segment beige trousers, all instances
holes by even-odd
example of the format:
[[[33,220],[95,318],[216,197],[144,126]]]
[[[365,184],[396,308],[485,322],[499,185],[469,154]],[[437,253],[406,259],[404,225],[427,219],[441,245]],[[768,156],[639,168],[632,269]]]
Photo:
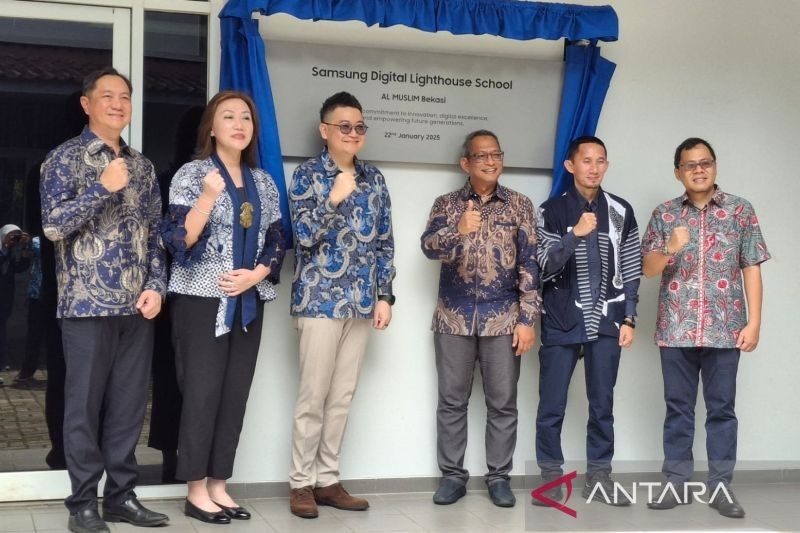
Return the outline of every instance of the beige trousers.
[[[371,319],[337,319],[300,317],[295,320],[299,335],[299,390],[294,416],[291,471],[289,475],[291,488],[299,488],[309,485],[323,487],[339,482],[339,457],[350,406],[355,390],[371,327]]]

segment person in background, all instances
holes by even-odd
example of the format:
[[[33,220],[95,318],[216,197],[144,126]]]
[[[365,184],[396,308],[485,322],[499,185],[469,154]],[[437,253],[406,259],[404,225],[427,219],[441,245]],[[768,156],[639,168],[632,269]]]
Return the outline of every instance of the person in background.
[[[15,280],[16,274],[23,273],[29,268],[32,254],[30,250],[30,237],[14,224],[7,224],[0,228],[0,371],[8,370],[6,324],[11,315],[14,303],[14,297],[16,290]],[[2,378],[0,378],[0,384],[2,384]]]

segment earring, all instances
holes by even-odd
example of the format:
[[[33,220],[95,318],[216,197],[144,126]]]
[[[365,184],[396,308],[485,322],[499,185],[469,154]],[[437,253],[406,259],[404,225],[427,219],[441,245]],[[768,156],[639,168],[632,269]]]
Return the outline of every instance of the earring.
[[[213,130],[210,134],[210,137],[213,137],[211,138],[215,137]]]

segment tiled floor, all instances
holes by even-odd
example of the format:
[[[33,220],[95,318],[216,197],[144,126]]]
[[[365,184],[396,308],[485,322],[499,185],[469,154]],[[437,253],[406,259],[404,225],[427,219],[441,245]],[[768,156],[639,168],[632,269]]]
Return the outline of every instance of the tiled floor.
[[[233,522],[230,526],[213,526],[186,518],[181,511],[182,502],[177,500],[150,500],[146,504],[155,510],[169,514],[171,520],[166,533],[201,532],[354,532],[423,531],[448,532],[597,531],[800,531],[800,484],[767,484],[763,485],[745,485],[735,490],[748,515],[738,520],[723,518],[706,505],[696,503],[667,511],[650,511],[645,507],[646,492],[640,491],[637,504],[624,508],[614,508],[598,503],[586,504],[574,493],[567,504],[577,511],[577,519],[550,508],[533,507],[526,491],[515,491],[518,499],[517,507],[504,509],[493,506],[484,491],[472,491],[463,499],[451,506],[437,506],[431,503],[431,493],[412,493],[368,495],[372,507],[366,512],[348,512],[322,507],[319,519],[305,520],[290,515],[287,498],[255,499],[240,502],[254,512],[252,521]],[[66,531],[67,513],[59,501],[21,505],[4,504],[0,509],[0,532]],[[125,524],[111,524],[111,531],[144,531]]]

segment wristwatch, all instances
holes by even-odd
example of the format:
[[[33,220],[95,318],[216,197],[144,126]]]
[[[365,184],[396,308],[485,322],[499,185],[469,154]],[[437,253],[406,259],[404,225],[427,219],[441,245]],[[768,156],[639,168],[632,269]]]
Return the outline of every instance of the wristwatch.
[[[380,295],[376,298],[380,301],[385,301],[391,306],[395,305],[396,297],[392,294],[388,295]]]
[[[634,329],[636,328],[636,321],[634,316],[625,316],[622,322],[622,325],[625,325]]]
[[[661,253],[665,256],[667,257],[671,257],[675,255],[675,252],[670,252],[667,244],[665,243],[661,249]]]

